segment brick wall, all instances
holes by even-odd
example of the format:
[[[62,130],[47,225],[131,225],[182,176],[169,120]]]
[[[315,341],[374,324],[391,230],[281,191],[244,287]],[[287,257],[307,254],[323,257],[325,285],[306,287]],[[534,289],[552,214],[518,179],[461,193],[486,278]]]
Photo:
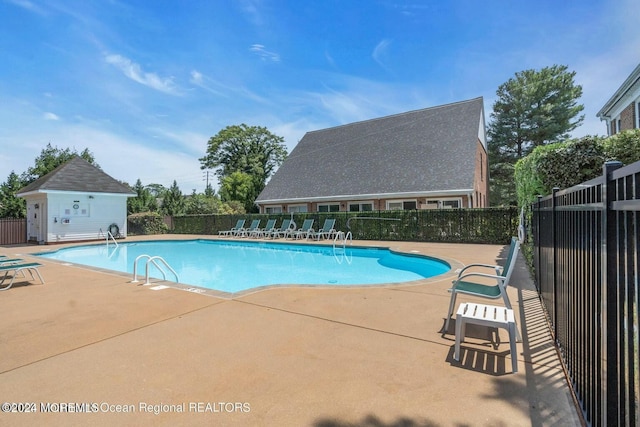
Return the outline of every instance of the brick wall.
[[[633,129],[637,127],[635,121],[636,117],[635,106],[635,102],[632,102],[621,112],[620,117],[620,128],[618,131]]]
[[[473,207],[487,207],[488,203],[488,193],[489,189],[488,176],[488,163],[487,154],[481,142],[478,140],[477,144],[475,165],[474,182],[474,200]]]

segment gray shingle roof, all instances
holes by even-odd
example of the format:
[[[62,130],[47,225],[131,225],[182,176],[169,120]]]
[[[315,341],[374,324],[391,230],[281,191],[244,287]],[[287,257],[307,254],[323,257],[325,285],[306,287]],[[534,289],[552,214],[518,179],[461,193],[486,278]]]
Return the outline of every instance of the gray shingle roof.
[[[345,125],[306,133],[271,179],[258,198],[257,202],[339,196],[462,190],[473,189],[476,152],[480,122],[483,115],[483,98],[474,99]]]
[[[74,158],[58,167],[51,172],[31,183],[18,191],[17,195],[40,191],[66,191],[100,193],[121,194],[136,195],[130,188],[116,180],[95,166],[80,157],[74,157]]]

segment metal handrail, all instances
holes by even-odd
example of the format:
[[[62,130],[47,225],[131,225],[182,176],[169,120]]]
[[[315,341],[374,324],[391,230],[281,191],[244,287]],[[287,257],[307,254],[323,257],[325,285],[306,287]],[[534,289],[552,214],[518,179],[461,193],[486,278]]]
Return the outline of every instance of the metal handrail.
[[[333,247],[333,248],[335,252],[337,242],[339,238],[342,242],[342,245],[343,249],[346,247],[346,243],[348,239],[352,245],[352,235],[351,231],[349,231],[345,234],[344,232],[340,231],[338,232],[337,232],[334,238]]]
[[[107,231],[106,241],[107,249],[109,245],[109,236],[112,239],[116,247],[118,247],[118,243],[110,231]]]
[[[156,260],[161,261],[164,265],[166,267],[173,273],[177,282],[179,282],[178,276],[174,269],[160,256],[154,256],[149,259],[146,264],[146,269],[145,274],[146,280],[145,284],[150,284],[149,277],[149,264],[151,263],[161,272],[163,276],[163,280],[166,280],[166,275],[164,271],[156,262]]]
[[[133,277],[131,283],[135,283],[139,282],[137,279],[137,270],[139,259],[146,258],[147,260],[145,264],[145,285],[150,284],[149,269],[149,263],[153,264],[163,275],[163,280],[166,280],[166,274],[162,267],[155,261],[161,261],[174,275],[177,283],[179,282],[179,278],[177,273],[175,271],[162,257],[158,256],[151,256],[146,254],[142,254],[137,257],[134,262]]]

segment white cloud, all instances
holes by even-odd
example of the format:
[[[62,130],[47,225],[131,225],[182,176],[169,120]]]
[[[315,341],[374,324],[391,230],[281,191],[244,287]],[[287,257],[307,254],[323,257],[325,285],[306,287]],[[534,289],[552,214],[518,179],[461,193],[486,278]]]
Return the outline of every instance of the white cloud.
[[[58,116],[55,114],[50,112],[46,112],[43,114],[43,118],[46,120],[56,121],[60,120],[59,116]]]
[[[213,94],[227,98],[236,97],[237,96],[255,101],[264,104],[268,104],[269,100],[248,89],[243,86],[235,86],[228,84],[224,84],[217,81],[204,75],[196,70],[191,71],[191,77],[190,82],[195,85]]]
[[[387,67],[384,61],[384,59],[391,44],[391,40],[385,39],[379,42],[373,50],[372,57],[376,63],[377,63],[383,68],[387,71]]]
[[[111,54],[109,55],[105,55],[106,62],[121,70],[127,77],[139,83],[152,88],[161,92],[173,95],[179,95],[179,92],[174,82],[172,77],[166,78],[161,78],[156,73],[144,72],[139,64],[133,62],[127,58],[117,54]]]
[[[249,50],[253,52],[259,56],[263,61],[280,62],[280,55],[274,52],[266,50],[264,45],[258,44],[253,44]]]

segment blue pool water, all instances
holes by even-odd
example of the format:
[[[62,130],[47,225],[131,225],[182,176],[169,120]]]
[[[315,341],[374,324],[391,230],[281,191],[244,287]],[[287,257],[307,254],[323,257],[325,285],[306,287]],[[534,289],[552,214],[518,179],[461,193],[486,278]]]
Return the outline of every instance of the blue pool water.
[[[204,240],[183,241],[154,241],[130,243],[120,243],[117,247],[113,245],[88,245],[68,248],[41,254],[40,256],[70,263],[90,266],[122,272],[133,273],[135,260],[140,255],[162,256],[177,273],[180,283],[232,293],[267,285],[301,284],[330,285],[364,285],[413,281],[443,274],[451,269],[447,263],[432,258],[396,254],[386,249],[370,248],[334,248],[330,246],[253,242],[227,242]],[[145,262],[139,261],[137,273],[140,280],[144,280]],[[152,277],[161,278],[162,274],[152,266],[149,273]],[[166,269],[166,280],[174,280],[173,274]]]

